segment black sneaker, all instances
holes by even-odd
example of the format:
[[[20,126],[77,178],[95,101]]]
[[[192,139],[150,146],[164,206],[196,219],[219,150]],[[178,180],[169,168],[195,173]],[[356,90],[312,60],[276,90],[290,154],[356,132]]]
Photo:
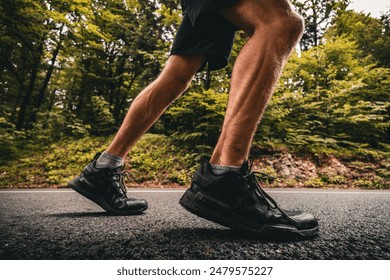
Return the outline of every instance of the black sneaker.
[[[243,164],[239,172],[232,171],[217,175],[212,172],[212,167],[208,161],[204,161],[193,176],[191,187],[185,192],[179,202],[185,209],[196,215],[236,230],[258,235],[263,235],[278,234],[283,236],[288,235],[313,236],[318,233],[318,223],[316,218],[312,214],[299,211],[290,211],[279,208],[275,201],[261,188],[258,182],[257,177],[263,173],[252,172],[247,161]]]
[[[129,175],[123,171],[123,167],[113,169],[96,167],[96,161],[100,155],[100,153],[95,156],[95,157],[91,163],[86,167],[84,169],[80,175],[68,183],[69,186],[82,195],[96,203],[110,214],[117,215],[127,215],[140,214],[148,208],[148,204],[145,200],[141,199],[128,198],[126,194],[127,190],[124,184],[124,178]]]

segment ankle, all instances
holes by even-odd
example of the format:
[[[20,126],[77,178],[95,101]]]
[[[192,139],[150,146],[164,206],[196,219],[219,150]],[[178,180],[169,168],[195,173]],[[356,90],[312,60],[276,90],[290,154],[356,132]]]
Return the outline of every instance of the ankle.
[[[237,166],[241,167],[242,163],[247,159],[245,158],[238,157],[236,158],[231,157],[227,158],[222,156],[217,156],[213,155],[209,161],[211,165],[237,167]]]
[[[124,165],[124,158],[111,154],[106,151],[104,151],[96,161],[96,167],[99,168],[109,168],[111,169],[120,167]]]
[[[242,166],[231,166],[221,165],[211,164],[212,172],[217,175],[220,175],[227,172],[237,171],[236,172],[240,171],[241,167]]]

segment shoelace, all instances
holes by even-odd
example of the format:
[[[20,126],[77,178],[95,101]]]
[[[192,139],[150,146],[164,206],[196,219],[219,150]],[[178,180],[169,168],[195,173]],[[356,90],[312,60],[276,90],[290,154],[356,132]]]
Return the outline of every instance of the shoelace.
[[[268,206],[272,209],[277,209],[285,218],[289,220],[293,223],[296,224],[297,222],[286,214],[278,205],[274,199],[268,194],[263,190],[259,182],[259,179],[266,179],[272,181],[275,179],[275,178],[265,173],[256,171],[252,171],[253,163],[253,158],[251,158],[250,163],[248,170],[248,174],[243,176],[248,182],[250,186],[254,186],[254,190],[256,194],[264,199]]]
[[[118,179],[120,182],[120,187],[125,194],[127,193],[127,190],[125,184],[125,178],[129,181],[131,181],[132,178],[134,181],[134,177],[130,172],[123,170],[120,170],[120,171],[113,174],[119,177]]]

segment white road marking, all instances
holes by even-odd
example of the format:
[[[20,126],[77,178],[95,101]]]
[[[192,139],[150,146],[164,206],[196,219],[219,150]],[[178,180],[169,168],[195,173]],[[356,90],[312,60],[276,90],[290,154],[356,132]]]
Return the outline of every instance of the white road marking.
[[[380,190],[376,191],[363,191],[365,190],[357,191],[333,190],[278,190],[266,189],[267,192],[272,193],[297,194],[371,194],[390,195],[390,191],[384,191]],[[62,189],[46,190],[39,189],[33,190],[25,190],[22,189],[18,190],[0,190],[0,194],[23,194],[36,193],[34,194],[43,193],[73,193],[76,191],[70,190],[60,190]],[[186,189],[163,189],[159,190],[155,189],[129,189],[129,193],[183,193]]]

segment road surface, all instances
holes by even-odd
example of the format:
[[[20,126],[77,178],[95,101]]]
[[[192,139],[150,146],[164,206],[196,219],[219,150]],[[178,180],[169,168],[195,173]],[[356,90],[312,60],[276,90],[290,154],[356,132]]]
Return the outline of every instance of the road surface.
[[[184,189],[174,190],[133,189],[128,192],[133,197],[148,199],[149,207],[146,214],[135,216],[109,216],[96,205],[69,189],[58,190],[0,190],[0,259],[151,259],[222,259],[226,260],[239,259],[339,259],[390,259],[390,191],[285,190],[272,190],[268,191],[283,208],[289,209],[300,208],[313,213],[318,217],[320,225],[320,235],[310,240],[298,239],[259,238],[241,235],[231,230],[197,217],[185,211],[177,202],[183,193]]]

